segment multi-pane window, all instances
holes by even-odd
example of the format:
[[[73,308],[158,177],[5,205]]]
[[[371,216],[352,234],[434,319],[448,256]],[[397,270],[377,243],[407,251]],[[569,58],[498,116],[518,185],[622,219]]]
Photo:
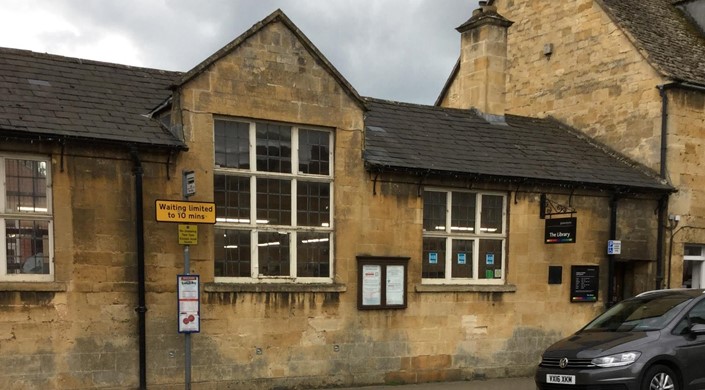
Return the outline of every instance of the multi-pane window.
[[[215,248],[215,275],[220,281],[229,278],[240,278],[277,280],[318,281],[332,278],[332,190],[333,132],[326,130],[277,123],[224,119],[216,119],[214,127],[215,152],[214,195],[216,205]]]
[[[41,158],[31,158],[9,155],[0,155],[0,280],[9,281],[53,281],[52,243],[53,229],[51,206],[49,160]]]
[[[424,194],[423,223],[422,276],[423,283],[462,283],[495,284],[504,283],[506,229],[506,198],[505,194],[461,191],[426,190]]]

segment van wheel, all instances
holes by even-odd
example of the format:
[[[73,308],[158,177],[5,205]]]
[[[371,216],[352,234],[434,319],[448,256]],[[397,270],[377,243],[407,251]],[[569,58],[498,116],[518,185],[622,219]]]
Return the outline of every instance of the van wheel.
[[[649,368],[644,377],[641,389],[644,390],[678,390],[680,389],[676,375],[674,371],[668,367],[663,365],[656,365]]]

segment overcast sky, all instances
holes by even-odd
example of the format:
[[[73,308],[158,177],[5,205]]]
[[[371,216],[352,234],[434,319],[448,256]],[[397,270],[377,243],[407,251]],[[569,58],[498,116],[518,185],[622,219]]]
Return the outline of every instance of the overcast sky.
[[[459,55],[459,33],[454,29],[469,18],[477,4],[476,0],[179,0],[0,0],[0,46],[124,64],[170,70],[187,71],[278,8],[282,9],[287,15],[361,95],[415,103],[433,104]]]

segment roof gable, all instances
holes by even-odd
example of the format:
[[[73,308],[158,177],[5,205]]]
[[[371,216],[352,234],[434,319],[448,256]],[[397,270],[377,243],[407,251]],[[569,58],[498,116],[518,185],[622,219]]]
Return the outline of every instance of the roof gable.
[[[596,0],[610,17],[625,31],[632,42],[655,68],[665,76],[676,81],[685,81],[705,85],[705,37],[697,26],[673,4],[674,0]]]
[[[206,71],[212,65],[233,51],[259,32],[266,26],[271,23],[281,23],[292,32],[305,48],[321,65],[341,86],[346,93],[359,105],[364,108],[364,101],[353,87],[300,30],[296,26],[284,13],[281,9],[278,9],[261,21],[255,24],[248,30],[184,74],[177,83],[177,87],[179,87]]]
[[[147,115],[152,109],[172,94],[168,88],[180,73],[121,65],[39,53],[23,50],[0,48],[0,132],[9,135],[47,139],[58,138],[71,138],[93,141],[130,143],[173,148],[183,148],[185,144]]]
[[[442,175],[478,177],[490,180],[591,188],[628,189],[648,192],[671,191],[671,187],[661,181],[654,172],[599,144],[579,132],[551,119],[541,119],[507,115],[504,124],[490,123],[476,111],[399,103],[367,98],[365,162],[370,170],[396,170],[420,173],[431,172]]]

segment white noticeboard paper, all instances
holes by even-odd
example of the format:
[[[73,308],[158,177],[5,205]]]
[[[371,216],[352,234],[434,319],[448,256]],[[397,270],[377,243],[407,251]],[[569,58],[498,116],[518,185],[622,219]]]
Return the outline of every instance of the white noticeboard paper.
[[[178,309],[177,307],[178,319],[178,333],[196,333],[200,332],[200,302],[199,275],[177,275]]]
[[[375,305],[381,305],[381,266],[377,265],[363,265],[362,286],[362,303],[364,306]]]
[[[390,265],[386,267],[387,274],[386,289],[386,305],[404,305],[404,265]]]

